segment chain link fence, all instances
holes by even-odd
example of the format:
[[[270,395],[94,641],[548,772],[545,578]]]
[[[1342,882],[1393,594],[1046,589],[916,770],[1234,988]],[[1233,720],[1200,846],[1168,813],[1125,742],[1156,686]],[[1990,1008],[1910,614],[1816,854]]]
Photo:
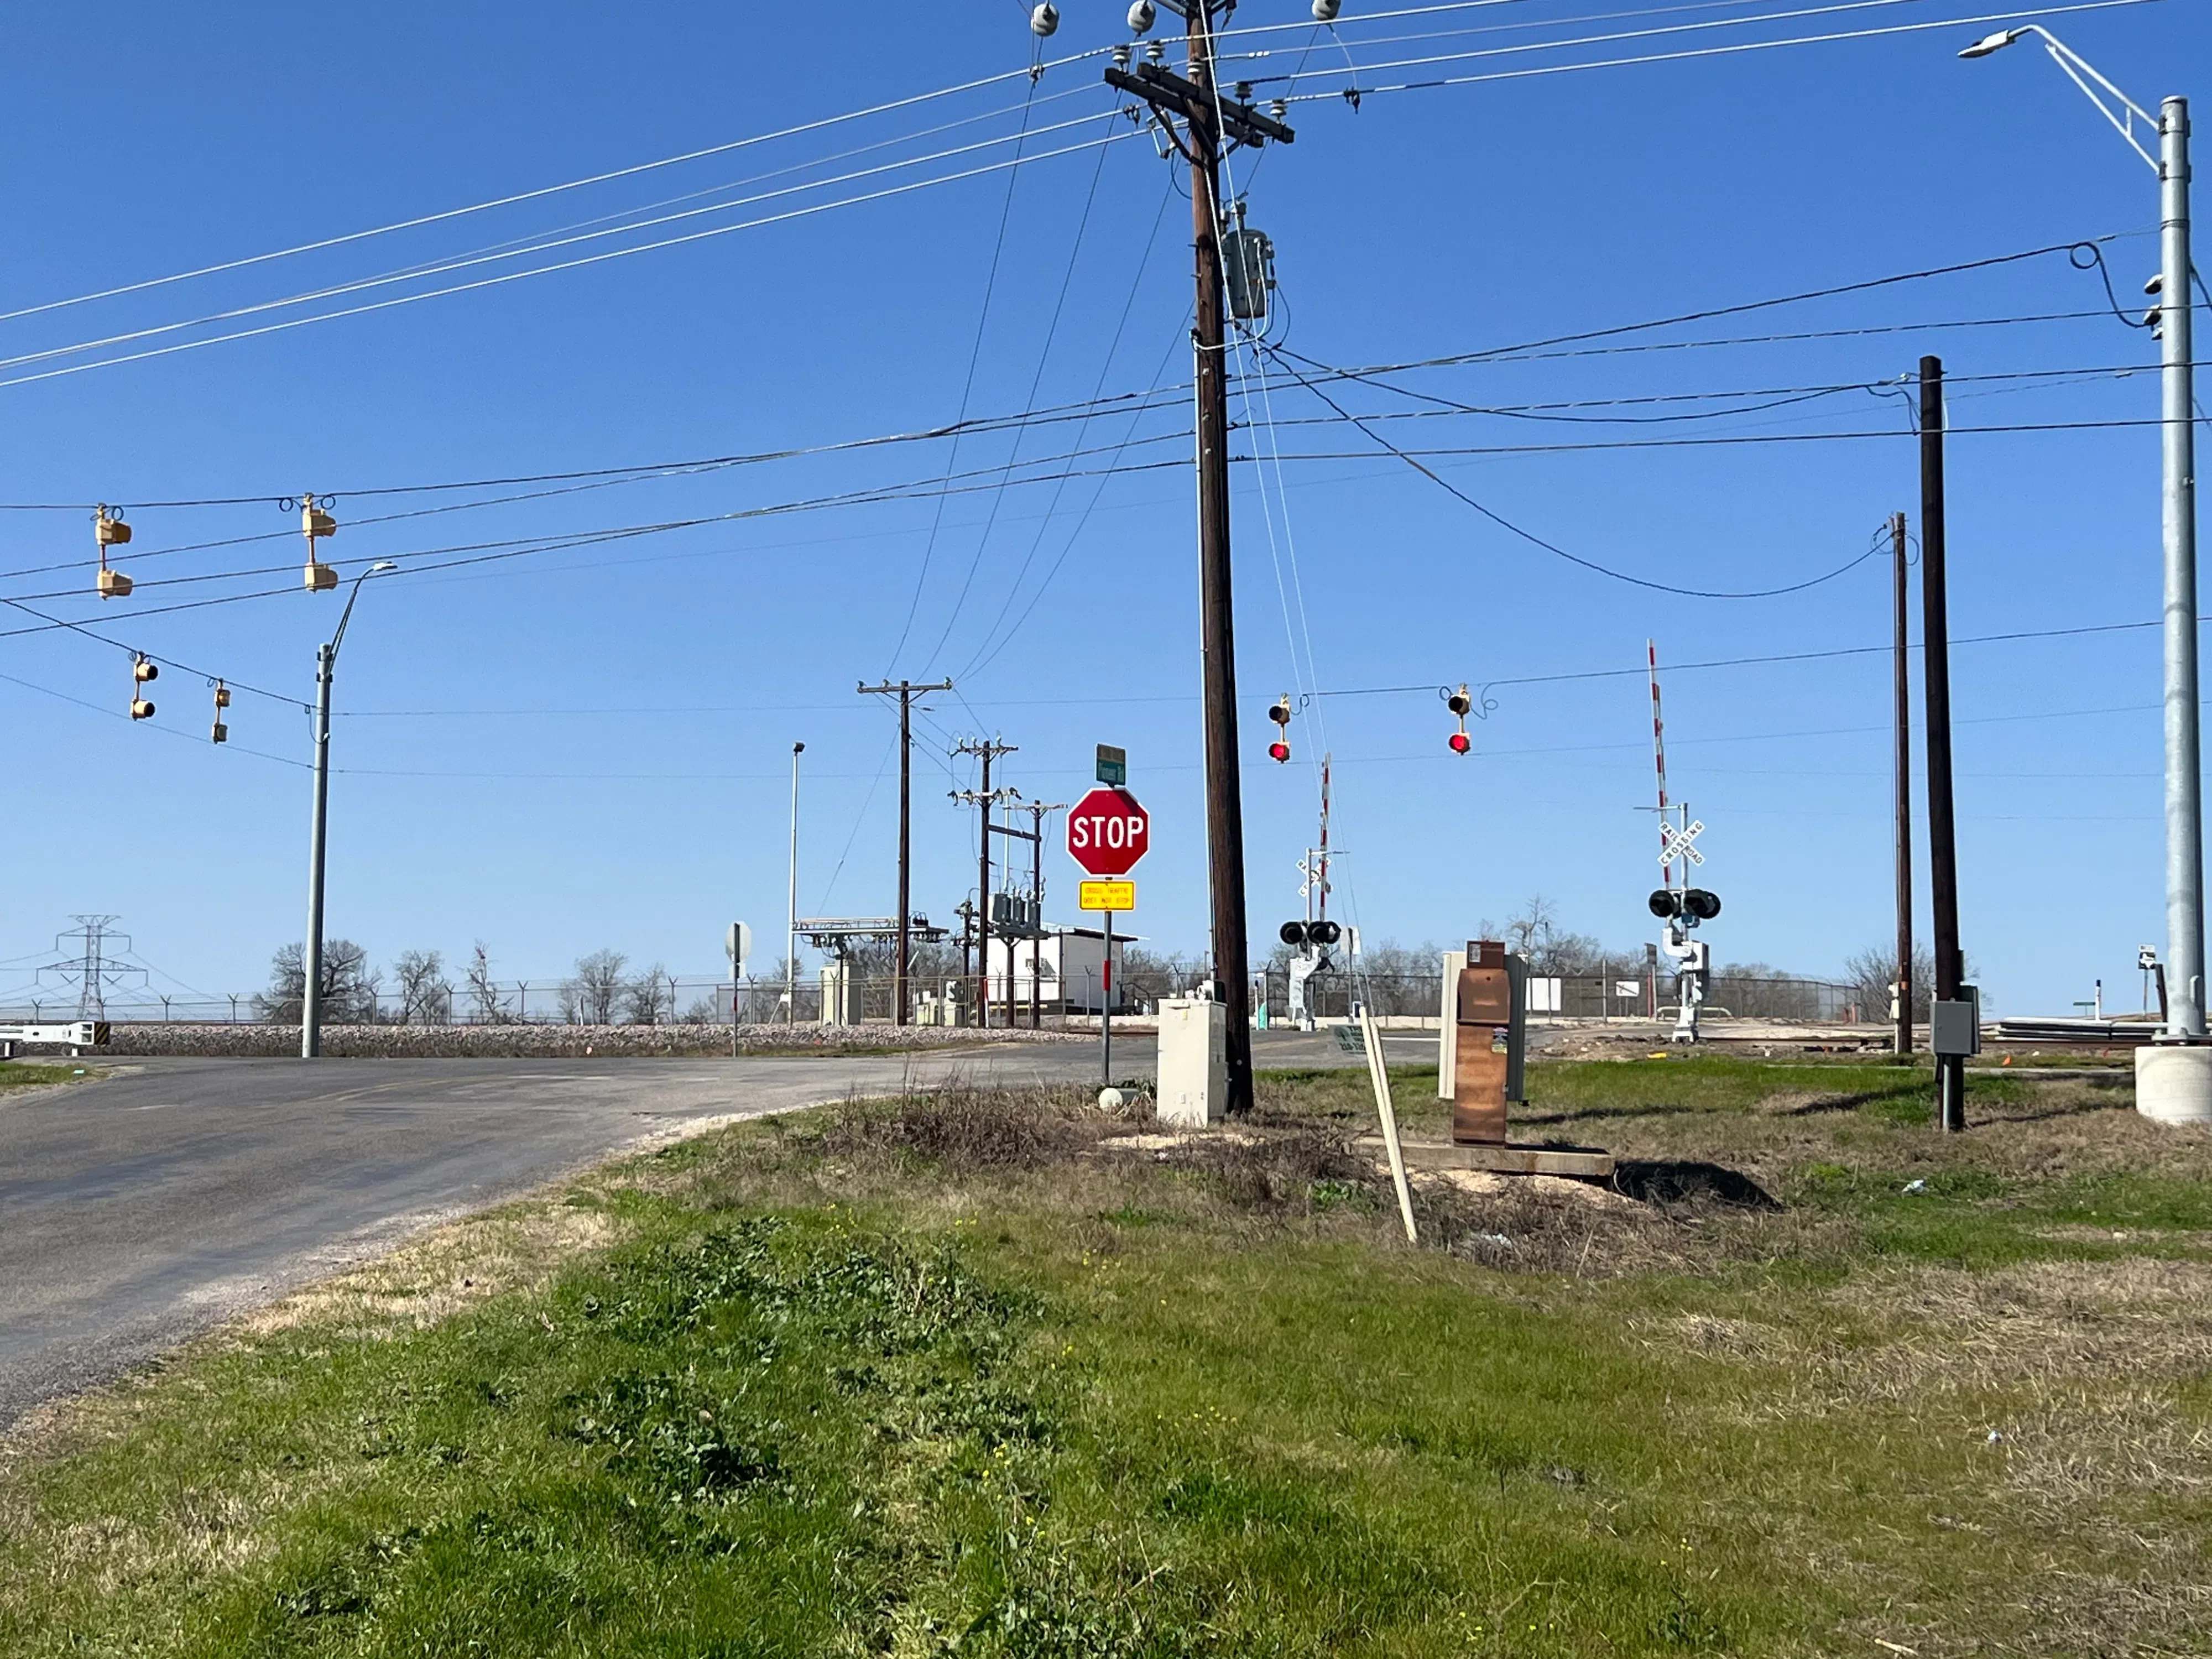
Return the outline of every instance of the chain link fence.
[[[516,981],[459,990],[364,993],[325,1003],[328,1023],[447,1026],[729,1024],[733,989],[728,979],[665,978],[582,992],[569,980]],[[298,1003],[271,1003],[266,994],[107,999],[105,1008],[82,1014],[74,992],[0,1005],[0,1021],[38,1023],[97,1016],[111,1022],[297,1025]],[[1887,1012],[1867,1010],[1863,988],[1814,979],[1718,973],[1708,985],[1707,1015],[1828,1024],[1862,1022]],[[1622,973],[1530,976],[1530,1014],[1538,1019],[1649,1019],[1674,1012],[1673,977]],[[1328,972],[1306,981],[1307,1005],[1320,1020],[1346,1019],[1363,996],[1378,1017],[1437,1019],[1441,1000],[1441,974],[1359,975]],[[1076,975],[1064,986],[1047,977],[1033,999],[1027,976],[1017,977],[1010,1018],[1003,975],[994,982],[991,1024],[1054,1027],[1096,1017],[1103,994],[1093,975]],[[750,977],[735,988],[738,1024],[823,1024],[826,992],[817,974],[787,988],[783,981]],[[909,985],[915,1023],[965,1025],[973,1001],[974,979],[933,975]],[[1148,1015],[1166,998],[1188,994],[1203,977],[1202,969],[1128,972],[1116,993],[1115,1013]],[[854,975],[846,984],[842,1024],[891,1022],[896,1006],[893,979]],[[1254,988],[1272,1023],[1288,1018],[1288,974],[1263,969]]]

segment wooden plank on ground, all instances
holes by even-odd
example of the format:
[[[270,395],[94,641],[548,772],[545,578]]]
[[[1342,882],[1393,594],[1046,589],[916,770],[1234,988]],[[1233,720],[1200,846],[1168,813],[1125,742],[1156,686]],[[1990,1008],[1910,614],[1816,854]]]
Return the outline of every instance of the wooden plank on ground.
[[[1587,1179],[1609,1179],[1614,1172],[1615,1160],[1611,1153],[1592,1149],[1567,1149],[1492,1144],[1469,1144],[1404,1139],[1401,1146],[1405,1164],[1418,1170],[1468,1169],[1504,1173],[1543,1174]],[[1360,1149],[1381,1157],[1385,1151],[1379,1136],[1365,1136],[1358,1142]]]

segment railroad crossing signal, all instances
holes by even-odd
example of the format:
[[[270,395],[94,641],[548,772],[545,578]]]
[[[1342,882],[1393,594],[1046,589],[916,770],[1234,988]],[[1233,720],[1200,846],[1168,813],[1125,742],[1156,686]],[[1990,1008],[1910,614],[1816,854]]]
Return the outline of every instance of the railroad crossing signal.
[[[1694,839],[1705,828],[1700,819],[1680,829],[1669,828],[1658,860],[1662,866],[1669,865],[1677,859],[1683,859],[1692,865],[1702,866],[1705,860],[1703,855],[1693,845]]]

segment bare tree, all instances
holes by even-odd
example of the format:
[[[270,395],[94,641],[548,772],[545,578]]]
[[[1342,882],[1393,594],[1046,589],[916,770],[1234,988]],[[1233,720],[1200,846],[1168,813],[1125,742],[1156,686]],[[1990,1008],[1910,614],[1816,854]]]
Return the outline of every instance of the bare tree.
[[[562,984],[560,993],[562,1014],[566,1024],[602,1025],[613,1024],[617,1005],[623,990],[623,975],[627,957],[609,948],[580,957],[575,963],[574,977]]]
[[[510,1016],[492,976],[487,946],[480,940],[474,945],[466,976],[472,1018],[477,1024],[504,1024]]]
[[[623,1009],[629,1024],[652,1025],[660,1024],[664,1000],[669,1004],[670,1017],[673,1017],[674,985],[664,965],[656,962],[623,987]]]
[[[342,939],[326,940],[321,959],[320,989],[322,1018],[333,1024],[372,1023],[377,1017],[380,976],[370,971],[365,950],[353,941]],[[303,1018],[305,945],[295,942],[279,948],[272,957],[270,989],[253,997],[256,1018],[272,1024],[295,1024]]]
[[[1892,996],[1896,975],[1898,957],[1894,945],[1866,949],[1846,959],[1844,973],[1863,1012],[1863,1018],[1880,1023],[1891,1018]],[[1923,943],[1915,946],[1912,966],[1912,1019],[1918,1023],[1929,1020],[1934,980],[1933,951]]]
[[[403,952],[392,966],[401,1004],[398,1017],[400,1024],[442,1024],[451,1021],[453,987],[445,975],[441,952],[410,951]]]

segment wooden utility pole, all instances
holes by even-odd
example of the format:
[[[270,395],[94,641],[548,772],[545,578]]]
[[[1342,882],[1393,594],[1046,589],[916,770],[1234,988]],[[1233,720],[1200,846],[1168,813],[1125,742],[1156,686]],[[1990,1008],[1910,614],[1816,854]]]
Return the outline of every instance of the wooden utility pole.
[[[1042,921],[1042,826],[1047,814],[1066,809],[1066,804],[1030,802],[1023,808],[1032,815],[1032,830],[1028,838],[1032,842],[1031,902],[1033,930],[1030,939],[1032,948],[1030,1011],[1032,1029],[1042,1029],[1041,960],[1043,925]],[[1012,962],[1010,955],[1010,996],[1012,993]]]
[[[909,1023],[909,980],[911,957],[910,831],[911,738],[910,714],[913,699],[919,695],[953,690],[951,680],[921,686],[904,680],[894,686],[887,680],[874,688],[860,683],[856,690],[862,695],[896,695],[899,700],[900,726],[900,763],[896,915],[897,919],[896,960],[894,975],[895,1024],[903,1026]]]
[[[1893,651],[1895,810],[1896,963],[1893,988],[1897,999],[1894,1052],[1902,1056],[1913,1052],[1913,963],[1910,751],[1910,684],[1908,631],[1908,547],[1905,514],[1898,512],[1892,518],[1894,573],[1894,641]]]
[[[1225,1109],[1231,1115],[1244,1115],[1253,1107],[1246,903],[1237,709],[1228,464],[1228,430],[1219,192],[1219,127],[1207,97],[1194,101],[1186,127],[1189,144],[1196,279],[1194,333],[1204,743],[1213,958],[1216,981],[1225,1006]],[[1210,94],[1212,89],[1210,0],[1189,8],[1187,34],[1189,79]]]
[[[1942,371],[1941,360],[1931,356],[1920,360],[1919,395],[1924,702],[1928,750],[1930,885],[1934,929],[1934,997],[1942,1002],[1957,1000],[1964,976],[1959,934],[1948,657]],[[1936,1125],[1948,1133],[1964,1130],[1965,1057],[1937,1053]]]
[[[979,806],[981,823],[979,836],[979,880],[974,921],[977,951],[975,968],[977,1028],[988,1027],[988,943],[990,936],[990,846],[992,808],[1006,791],[994,792],[991,787],[992,763],[998,757],[1018,751],[1018,747],[988,739],[977,739],[957,744],[956,752],[981,757],[981,786],[978,791],[954,792],[954,799]]]
[[[1148,103],[1173,137],[1172,116],[1182,118],[1178,143],[1190,167],[1196,283],[1194,331],[1204,751],[1214,980],[1224,1007],[1226,1109],[1234,1115],[1252,1109],[1251,1020],[1237,710],[1229,489],[1220,167],[1223,141],[1256,147],[1268,140],[1289,143],[1295,134],[1241,100],[1222,97],[1213,82],[1212,32],[1218,0],[1179,0],[1187,24],[1187,78],[1152,63],[1104,70],[1106,82]]]

